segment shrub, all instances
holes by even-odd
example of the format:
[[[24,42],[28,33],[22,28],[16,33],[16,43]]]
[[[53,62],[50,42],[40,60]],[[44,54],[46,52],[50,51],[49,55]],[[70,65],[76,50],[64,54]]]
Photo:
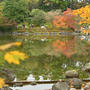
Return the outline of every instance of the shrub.
[[[36,25],[37,26],[43,25],[46,21],[45,20],[45,15],[46,13],[42,10],[38,9],[34,9],[32,10],[30,16],[31,14],[31,23]]]
[[[51,11],[47,12],[45,18],[47,22],[52,23],[54,17],[60,15],[61,14],[61,10],[57,10],[55,11]]]
[[[76,29],[77,22],[76,24],[75,17],[76,19],[75,15],[72,14],[72,10],[69,8],[65,11],[64,11],[62,15],[55,16],[53,21],[53,25],[57,27],[57,28],[61,28],[68,29],[66,28],[74,30]]]

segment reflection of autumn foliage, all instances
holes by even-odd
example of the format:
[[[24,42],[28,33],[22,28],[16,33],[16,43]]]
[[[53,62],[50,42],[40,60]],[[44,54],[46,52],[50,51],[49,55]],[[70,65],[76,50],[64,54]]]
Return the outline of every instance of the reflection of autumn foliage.
[[[75,29],[76,28],[75,25],[76,23],[74,19],[76,17],[73,15],[72,14],[71,8],[70,10],[69,8],[65,11],[64,11],[62,16],[55,16],[53,21],[53,25],[59,28],[62,27],[66,28],[70,28]]]
[[[67,41],[69,40],[63,41],[58,40],[54,42],[53,43],[53,47],[54,51],[58,53],[60,50],[65,56],[69,57],[75,52],[74,47],[74,40],[71,40]]]

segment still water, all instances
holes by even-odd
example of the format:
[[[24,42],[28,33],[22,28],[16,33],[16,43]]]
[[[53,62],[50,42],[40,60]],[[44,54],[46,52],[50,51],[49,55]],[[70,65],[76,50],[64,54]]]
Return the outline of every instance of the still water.
[[[36,80],[41,80],[39,79],[48,80],[55,80],[64,79],[64,72],[68,70],[78,70],[78,71],[80,74],[80,78],[84,78],[88,76],[82,71],[81,70],[85,64],[86,63],[90,61],[90,38],[89,36],[71,35],[67,34],[69,35],[51,36],[53,35],[48,36],[38,35],[30,35],[26,34],[22,35],[18,34],[18,35],[13,34],[9,33],[11,34],[6,34],[2,35],[1,33],[0,38],[0,59],[1,61],[0,68],[8,68],[8,69],[13,71],[16,76],[17,80],[31,80],[30,77],[30,75],[33,75],[35,81]],[[4,56],[7,52],[11,52],[9,51],[19,51],[24,53],[29,57],[22,61],[21,60],[19,65],[16,65],[12,63],[10,65],[7,61],[3,60],[5,59]],[[10,44],[15,42],[21,42],[21,45],[19,46],[12,45]],[[25,87],[23,87],[22,90],[31,90],[29,89],[25,89]],[[44,87],[49,87],[51,88],[52,84]],[[32,88],[33,90],[33,86],[28,86],[28,88]],[[37,87],[39,87],[38,85]],[[40,88],[38,89],[40,90]],[[46,89],[48,88],[44,88]],[[43,85],[42,86],[43,88]]]

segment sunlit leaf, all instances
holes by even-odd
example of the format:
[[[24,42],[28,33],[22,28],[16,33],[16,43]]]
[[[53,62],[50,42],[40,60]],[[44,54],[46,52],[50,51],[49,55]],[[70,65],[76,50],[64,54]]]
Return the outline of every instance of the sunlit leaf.
[[[4,79],[0,78],[0,87],[1,89],[4,85],[5,84]]]
[[[22,61],[26,59],[27,58],[28,58],[24,53],[17,51],[9,51],[11,52],[7,52],[4,57],[4,58],[7,62],[11,64],[11,63],[16,64],[20,64],[20,60],[22,60]]]

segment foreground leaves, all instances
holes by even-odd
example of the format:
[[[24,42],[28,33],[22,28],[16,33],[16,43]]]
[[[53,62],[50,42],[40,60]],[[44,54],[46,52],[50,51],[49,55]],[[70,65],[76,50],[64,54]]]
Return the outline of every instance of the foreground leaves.
[[[4,85],[5,84],[4,79],[0,78],[0,87],[1,89]]]
[[[57,27],[58,28],[62,28],[60,27],[66,28],[70,28],[75,29],[76,27],[76,21],[74,20],[75,18],[74,14],[73,16],[72,13],[71,9],[68,8],[66,11],[64,11],[62,16],[55,16],[53,21],[53,25]]]
[[[22,61],[27,58],[28,58],[25,54],[19,51],[9,51],[11,52],[7,52],[4,57],[4,58],[7,62],[11,64],[11,63],[16,64],[20,64],[20,60],[22,60]]]

